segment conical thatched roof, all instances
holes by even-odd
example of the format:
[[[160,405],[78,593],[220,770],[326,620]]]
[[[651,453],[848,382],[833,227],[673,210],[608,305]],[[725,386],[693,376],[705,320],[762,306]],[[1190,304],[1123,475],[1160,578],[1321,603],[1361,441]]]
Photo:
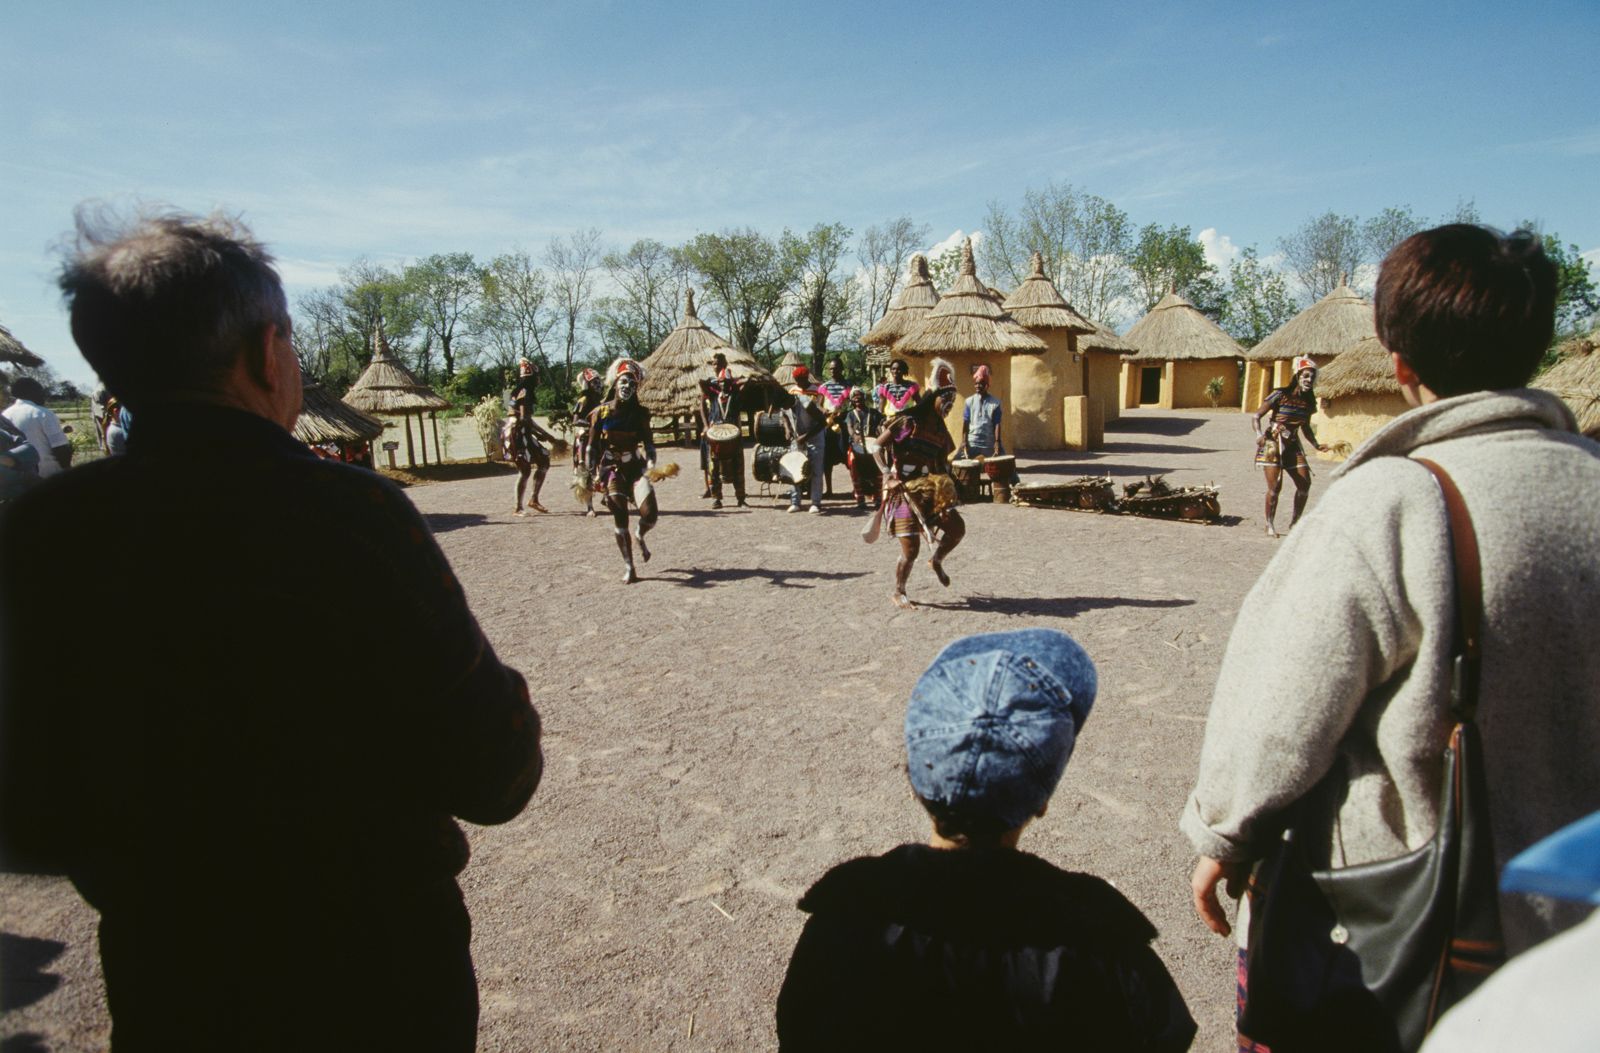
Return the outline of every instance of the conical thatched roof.
[[[894,346],[895,352],[913,355],[933,355],[968,352],[993,354],[1042,352],[1048,348],[1043,340],[1017,323],[976,277],[971,242],[968,238],[963,244],[960,272],[955,282],[932,310],[927,312]]]
[[[1129,359],[1140,361],[1201,360],[1243,357],[1244,350],[1217,325],[1187,300],[1174,291],[1168,293],[1150,312],[1131,327],[1123,339],[1138,349]]]
[[[775,382],[782,387],[786,388],[793,384],[793,370],[799,366],[806,366],[809,370],[809,363],[797,352],[792,350],[785,353],[771,374]]]
[[[27,368],[35,368],[44,364],[43,359],[30,351],[4,326],[0,324],[0,362],[10,363]]]
[[[1563,357],[1532,382],[1531,386],[1550,391],[1565,400],[1576,416],[1580,432],[1593,437],[1600,437],[1600,348],[1600,329],[1586,337],[1569,340],[1559,349]]]
[[[1136,354],[1138,349],[1108,327],[1089,320],[1089,324],[1094,328],[1089,334],[1078,336],[1078,348],[1085,351],[1095,350],[1129,356]]]
[[[384,423],[333,397],[322,388],[320,384],[308,382],[303,385],[303,406],[293,428],[293,436],[309,445],[330,442],[358,443],[372,441],[381,435],[385,427]]]
[[[694,414],[701,400],[700,380],[710,378],[709,361],[714,353],[720,352],[726,357],[730,371],[742,385],[777,385],[772,376],[748,352],[731,346],[697,317],[693,289],[686,292],[683,318],[642,364],[646,378],[639,391],[639,400],[655,415],[666,416]]]
[[[1291,359],[1300,356],[1333,356],[1368,336],[1375,336],[1374,307],[1350,288],[1347,275],[1339,286],[1314,304],[1295,316],[1257,345],[1244,353],[1247,358],[1258,361]]]
[[[1042,253],[1034,252],[1031,259],[1031,273],[1003,302],[1002,307],[1020,324],[1029,329],[1062,329],[1081,334],[1088,334],[1094,331],[1094,325],[1076,312],[1062,296],[1052,281],[1045,275]]]
[[[919,252],[910,258],[908,282],[892,300],[885,314],[860,340],[863,345],[887,349],[903,336],[941,300],[934,287],[926,257]]]
[[[368,412],[383,413],[409,413],[450,408],[451,403],[431,390],[394,357],[385,335],[381,316],[373,332],[372,342],[373,356],[368,366],[342,399],[346,404]]]
[[[1338,351],[1334,360],[1318,372],[1315,391],[1318,397],[1330,399],[1359,394],[1399,394],[1401,390],[1394,376],[1392,361],[1388,352],[1375,335],[1366,337]]]

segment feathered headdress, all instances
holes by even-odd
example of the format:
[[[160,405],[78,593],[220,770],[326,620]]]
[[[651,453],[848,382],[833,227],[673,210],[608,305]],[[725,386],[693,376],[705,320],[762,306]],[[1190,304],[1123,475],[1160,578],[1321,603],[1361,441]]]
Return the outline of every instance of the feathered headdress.
[[[612,392],[619,377],[625,372],[631,374],[637,386],[644,381],[644,370],[638,362],[626,356],[622,356],[613,361],[608,368],[604,380],[604,386],[608,393]]]
[[[589,385],[600,380],[600,374],[592,368],[583,368],[577,376],[575,382],[575,388],[580,391],[587,389]]]
[[[1314,375],[1318,372],[1318,368],[1313,358],[1301,356],[1294,359],[1293,364],[1293,373],[1296,374],[1306,369],[1311,369]]]
[[[947,389],[954,390],[956,386],[956,373],[954,367],[947,361],[941,358],[936,357],[931,360],[928,387],[935,392]]]

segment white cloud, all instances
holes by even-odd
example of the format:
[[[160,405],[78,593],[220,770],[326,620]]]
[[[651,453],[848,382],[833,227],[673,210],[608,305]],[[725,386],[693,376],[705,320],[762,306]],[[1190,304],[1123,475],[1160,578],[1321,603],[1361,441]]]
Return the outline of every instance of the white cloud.
[[[962,230],[958,229],[926,251],[926,255],[931,262],[953,248],[958,248],[967,237],[971,238],[975,253],[979,248],[984,237],[983,231],[974,231],[969,235]]]
[[[346,264],[319,260],[279,258],[276,262],[276,268],[285,287],[289,289],[306,288],[321,288],[340,282],[340,268]]]
[[[1240,249],[1232,242],[1230,237],[1220,233],[1214,228],[1204,228],[1197,236],[1202,246],[1206,261],[1216,268],[1219,273],[1226,274],[1240,253]]]

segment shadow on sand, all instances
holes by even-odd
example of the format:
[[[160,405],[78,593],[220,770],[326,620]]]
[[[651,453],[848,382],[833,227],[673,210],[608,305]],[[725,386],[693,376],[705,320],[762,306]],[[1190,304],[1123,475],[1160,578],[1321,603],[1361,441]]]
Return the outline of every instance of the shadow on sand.
[[[963,601],[944,603],[928,602],[913,598],[918,607],[944,610],[1035,617],[1055,617],[1070,618],[1092,610],[1122,607],[1169,608],[1193,605],[1195,601],[1187,599],[1147,599],[1123,597],[1008,597],[977,594],[968,597]]]
[[[1147,411],[1122,416],[1105,424],[1105,433],[1141,433],[1172,437],[1186,435],[1203,426],[1208,418],[1197,416],[1167,416],[1154,414]]]
[[[806,569],[790,570],[767,568],[686,568],[668,570],[640,579],[646,581],[654,580],[677,586],[704,589],[718,585],[748,580],[759,580],[782,588],[813,588],[818,581],[839,581],[867,576],[865,572],[829,572]]]
[[[423,513],[423,518],[434,535],[466,527],[485,525],[488,521],[487,516],[481,513]]]
[[[62,977],[45,970],[65,949],[65,944],[55,940],[0,933],[0,1011],[9,1012],[33,1004],[58,988]]]

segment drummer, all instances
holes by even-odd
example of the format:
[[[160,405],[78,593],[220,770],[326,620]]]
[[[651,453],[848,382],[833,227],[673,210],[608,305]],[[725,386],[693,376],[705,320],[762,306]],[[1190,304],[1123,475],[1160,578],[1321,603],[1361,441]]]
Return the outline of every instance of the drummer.
[[[791,450],[805,453],[809,469],[801,476],[796,476],[791,491],[789,513],[798,513],[808,484],[799,480],[805,477],[809,484],[810,514],[822,514],[821,502],[825,473],[826,418],[818,403],[817,389],[811,384],[809,371],[804,365],[794,367],[792,384],[789,389],[789,404],[782,412],[782,419]]]
[[[898,414],[889,417],[879,434],[878,462],[884,477],[883,515],[900,545],[892,600],[903,609],[915,608],[905,593],[906,582],[918,555],[924,534],[937,545],[927,564],[942,585],[949,587],[950,579],[943,567],[943,560],[963,539],[966,525],[957,508],[958,501],[954,484],[948,473],[950,456],[955,445],[943,418],[954,406],[956,394],[954,369],[944,360],[935,358],[930,373],[932,391],[921,395]]]
[[[738,420],[736,403],[739,387],[723,353],[717,351],[711,359],[712,379],[701,381],[702,395],[699,409],[702,427],[702,444],[706,451],[709,468],[708,484],[713,494],[713,509],[723,508],[723,483],[731,480],[738,507],[746,507],[746,500],[742,444],[737,436]],[[736,436],[730,441],[714,441],[708,433],[716,425],[734,428]]]
[[[846,460],[850,470],[857,510],[864,510],[869,496],[873,502],[873,509],[879,508],[882,502],[881,473],[877,460],[873,456],[869,443],[876,444],[876,436],[883,426],[883,414],[869,404],[864,389],[857,387],[850,392],[849,410],[845,416]]]
[[[1002,432],[1003,409],[1001,400],[990,393],[991,370],[987,364],[980,364],[972,371],[975,393],[964,401],[962,416],[962,439],[958,458],[987,458],[1006,455]],[[1014,468],[1005,482],[1014,482]]]
[[[852,387],[845,379],[843,360],[837,355],[828,360],[827,377],[817,385],[817,401],[826,418],[827,433],[825,437],[825,479],[824,496],[832,496],[831,471],[834,464],[847,463],[846,438],[843,421],[848,410]]]

